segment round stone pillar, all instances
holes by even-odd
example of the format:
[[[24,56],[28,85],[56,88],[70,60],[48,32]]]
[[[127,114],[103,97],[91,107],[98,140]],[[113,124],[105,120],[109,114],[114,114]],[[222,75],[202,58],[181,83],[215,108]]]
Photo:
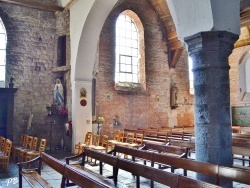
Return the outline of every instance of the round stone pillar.
[[[234,46],[233,45],[238,38],[238,35],[225,31],[213,31],[211,32],[202,32],[186,38],[184,39],[188,47],[188,52],[193,61],[194,84],[195,94],[194,108],[195,134],[196,160],[198,161],[211,163],[231,167],[233,162],[232,155],[232,137],[230,113],[230,98],[229,75],[229,71],[230,67],[228,63],[228,58],[232,51]],[[199,174],[197,176],[199,180],[215,183],[213,178]],[[221,182],[221,185],[228,187],[232,186],[232,182]]]

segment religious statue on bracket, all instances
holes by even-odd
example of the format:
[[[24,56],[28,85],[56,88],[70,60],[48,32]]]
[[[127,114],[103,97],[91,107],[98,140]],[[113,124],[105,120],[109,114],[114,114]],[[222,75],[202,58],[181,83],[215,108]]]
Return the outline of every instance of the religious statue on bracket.
[[[61,83],[61,80],[60,79],[56,79],[56,83],[54,89],[54,102],[59,106],[64,106],[64,94],[63,87]]]
[[[172,84],[170,91],[170,103],[171,109],[176,109],[178,106],[177,102],[177,98],[178,86],[177,88],[176,83]]]

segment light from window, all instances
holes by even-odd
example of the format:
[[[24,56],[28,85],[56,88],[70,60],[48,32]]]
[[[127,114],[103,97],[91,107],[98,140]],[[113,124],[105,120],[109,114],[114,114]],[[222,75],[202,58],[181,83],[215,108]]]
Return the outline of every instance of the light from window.
[[[5,87],[5,82],[6,66],[6,44],[7,40],[6,35],[6,31],[2,21],[0,17],[0,87]]]
[[[116,23],[116,58],[115,79],[115,83],[122,82],[139,83],[139,68],[138,64],[139,59],[138,50],[138,32],[136,27],[132,19],[127,15],[119,15],[119,16]]]
[[[188,57],[188,61],[189,73],[189,91],[191,95],[194,95],[194,83],[193,85],[194,79],[192,70],[193,68],[193,62],[191,57]]]

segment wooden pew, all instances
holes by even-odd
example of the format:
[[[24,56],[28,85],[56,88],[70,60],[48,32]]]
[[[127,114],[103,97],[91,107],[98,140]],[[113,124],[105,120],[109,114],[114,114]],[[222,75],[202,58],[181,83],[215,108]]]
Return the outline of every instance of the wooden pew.
[[[116,166],[117,166],[117,158],[111,155],[105,154],[107,153],[98,152],[94,152],[90,149],[89,148],[85,148],[84,152],[80,154],[74,156],[68,157],[65,158],[66,162],[66,164],[70,166],[72,168],[85,174],[85,173],[90,174],[92,178],[97,177],[100,179],[98,180],[104,183],[107,183],[107,178],[111,179],[112,177],[114,180],[114,184],[118,183],[117,182],[117,174],[118,170]],[[93,159],[98,160],[100,161],[99,166],[99,170],[100,175],[97,174],[87,168],[85,168],[85,164],[88,157],[90,157]],[[102,167],[103,167],[103,163],[109,164],[109,165],[113,166],[113,175],[109,177],[99,176],[103,174]],[[82,158],[81,163],[71,163],[71,160],[78,159],[78,158]],[[74,181],[73,183],[69,181],[71,179],[66,179],[66,186],[72,186],[74,185]]]
[[[135,160],[135,157],[140,158],[144,160],[144,165],[146,165],[146,160],[150,161],[151,162],[151,166],[153,167],[155,163],[158,163],[160,169],[167,168],[171,167],[171,172],[175,172],[173,171],[177,168],[174,166],[166,166],[166,163],[163,162],[163,163],[155,162],[157,161],[153,160],[154,153],[152,152],[147,152],[150,151],[154,151],[158,153],[163,153],[163,155],[174,156],[172,157],[181,158],[187,158],[187,148],[174,146],[165,145],[161,145],[149,143],[146,143],[144,147],[143,147],[139,150],[129,150],[129,148],[125,147],[117,146],[116,144],[115,148],[114,153],[115,156],[116,152],[121,153],[132,156],[133,160]],[[185,176],[186,172],[184,169],[184,174]],[[143,151],[145,152],[140,152]],[[161,165],[163,164],[164,166]]]
[[[233,149],[234,159],[237,159],[242,161],[242,166],[238,165],[235,165],[235,167],[241,168],[245,168],[245,161],[248,161],[250,167],[250,138],[246,137],[246,135],[243,136],[245,137],[239,137],[234,134],[233,135]],[[237,155],[241,155],[241,157],[239,156],[234,156]],[[247,157],[249,158],[246,158]]]
[[[250,170],[250,167],[245,167],[245,161],[248,161],[250,164],[250,157],[249,159],[250,153],[250,149],[249,147],[245,147],[233,146],[233,155],[234,153],[233,159],[237,160],[241,160],[242,162],[242,166],[238,165],[234,165],[234,167],[240,168],[244,168]],[[235,156],[237,155],[242,155],[240,156]],[[248,158],[245,157],[248,156]]]
[[[245,138],[234,138],[233,141],[233,154],[234,154],[233,158],[237,160],[241,160],[242,162],[242,166],[238,165],[234,165],[234,167],[246,169],[250,169],[249,167],[244,168],[245,164],[245,160],[246,161],[250,162],[249,155],[250,157],[250,140],[249,140]],[[195,151],[195,143],[193,142],[184,141],[174,140],[170,139],[169,142],[170,145],[173,145],[183,147],[187,147],[189,151],[189,155],[190,153],[190,151]],[[241,157],[239,156],[234,156],[237,155],[241,155]],[[245,157],[248,156],[248,158]]]
[[[188,149],[188,156],[192,155],[191,154],[191,152],[195,152],[195,143],[190,141],[177,140],[171,139],[170,139],[168,144],[170,145],[182,147],[187,147]]]
[[[191,138],[194,134],[192,132],[178,131],[164,131],[148,130],[144,130],[143,132],[144,136],[144,140],[145,142],[160,143],[166,143],[171,139],[179,140],[190,141]]]
[[[187,155],[188,151],[186,147],[182,147],[167,145],[162,145],[150,143],[145,143],[145,145],[140,149],[143,150],[150,150],[155,151],[159,153],[165,153],[163,154],[174,156],[180,158],[187,158]]]
[[[170,138],[171,139],[174,140],[172,139],[179,140],[190,141],[191,137],[195,134],[189,132],[179,131],[172,131],[168,133],[167,136],[167,140],[168,142]]]
[[[154,168],[140,164],[134,162],[129,160],[116,157],[116,163],[113,163],[113,165],[116,165],[115,168],[124,170],[131,173],[135,176],[136,176],[136,187],[139,188],[140,186],[140,178],[141,176],[145,178],[147,178],[151,180],[173,188],[181,188],[186,187],[184,186],[188,184],[192,185],[206,187],[208,188],[213,187],[218,187],[218,186],[204,182],[203,182],[185,177],[182,177],[179,175],[164,171]],[[86,157],[86,156],[90,156],[95,159],[100,160],[103,162],[105,161],[108,155],[104,153],[90,149],[91,148],[86,148],[84,152],[85,154],[82,155],[83,159],[83,162]],[[115,171],[116,175],[114,176],[118,176],[118,171]],[[143,153],[144,151],[137,150]],[[136,149],[128,148],[129,149],[135,150]],[[120,185],[117,187],[121,186],[123,186],[118,183]],[[76,169],[79,170],[83,170],[81,169]],[[95,175],[95,173],[92,174]],[[97,178],[99,178],[98,175]],[[153,187],[152,184],[151,187]]]
[[[250,171],[248,170],[240,169],[236,168],[232,168],[221,166],[219,166],[218,169],[218,177],[221,179],[226,179],[232,181],[238,182],[250,185]]]
[[[114,188],[117,187],[113,185],[112,182],[106,181],[102,182],[103,178],[100,176],[92,176],[92,174],[87,171],[84,173],[83,173],[75,169],[68,165],[65,166],[64,175],[62,181],[63,182],[65,182],[65,179],[69,179],[76,185],[80,187],[86,187],[103,188]],[[63,188],[66,186],[64,185],[60,186]]]
[[[62,178],[61,187],[64,188],[65,186],[65,181],[66,179],[70,179],[74,184],[75,185],[82,187],[108,188],[113,188],[115,187],[114,183],[107,180],[108,181],[103,181],[101,180],[106,179],[100,175],[97,177],[92,175],[92,172],[86,171],[84,173],[77,171],[65,163],[62,162],[45,153],[40,153],[42,154],[38,157],[32,160],[25,162],[18,163],[19,171],[19,187],[22,188],[22,176],[30,185],[30,186],[35,188],[39,187],[48,188],[52,188],[52,186],[48,184],[48,183],[41,175],[41,167],[43,162],[55,170],[59,173],[62,174]],[[38,162],[38,166],[34,168],[26,169],[28,168],[23,169],[24,167],[28,167],[33,164]]]
[[[162,184],[172,188],[189,188],[200,187],[213,188],[220,187],[215,185],[197,180],[196,180],[182,176],[168,172],[164,171],[154,168],[129,161],[124,159],[118,158],[118,168],[130,172],[137,177],[136,182],[136,187],[139,188],[140,186],[140,179],[139,181],[140,176]],[[151,184],[151,188],[155,186]]]
[[[234,133],[232,133],[232,137],[235,138],[243,138],[250,139],[250,134]]]
[[[34,159],[30,161],[18,163],[19,171],[19,187],[21,188],[22,186],[22,177],[29,183],[31,187],[39,187],[41,186],[50,188],[53,186],[50,186],[48,182],[42,177],[41,176],[41,171],[42,163],[44,163],[46,164],[61,174],[65,173],[64,172],[64,163],[60,161],[45,153],[42,153],[41,156]],[[23,169],[25,166],[26,168],[33,164],[37,163],[38,161],[38,166],[34,167],[36,168],[28,169]]]
[[[120,146],[116,145],[114,151],[112,152],[117,152],[122,153],[143,159],[143,156],[148,156],[144,159],[151,160],[156,163],[159,163],[176,167],[177,168],[181,168],[185,170],[184,173],[185,177],[187,175],[186,171],[191,171],[205,175],[210,176],[214,179],[214,184],[219,184],[221,178],[241,183],[250,184],[250,171],[248,170],[233,168],[225,167],[214,164],[206,163],[188,159],[182,158],[178,158],[160,153],[151,152],[129,148],[122,146]],[[221,169],[221,171],[218,170]]]

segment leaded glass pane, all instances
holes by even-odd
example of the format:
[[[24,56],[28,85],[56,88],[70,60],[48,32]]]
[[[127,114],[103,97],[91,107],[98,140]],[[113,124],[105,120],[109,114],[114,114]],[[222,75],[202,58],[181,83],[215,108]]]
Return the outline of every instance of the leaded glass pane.
[[[115,81],[118,82],[129,82],[138,83],[138,36],[137,29],[133,21],[129,16],[125,15],[120,15],[117,20],[116,29],[116,66]],[[135,80],[133,79],[136,78]]]

